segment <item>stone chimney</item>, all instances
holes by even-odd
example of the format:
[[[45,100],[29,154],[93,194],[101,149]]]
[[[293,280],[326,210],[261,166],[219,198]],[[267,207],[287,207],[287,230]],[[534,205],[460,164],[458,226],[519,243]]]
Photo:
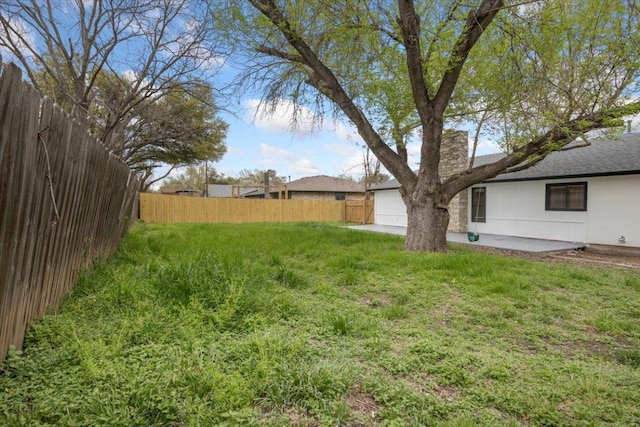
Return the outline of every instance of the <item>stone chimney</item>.
[[[440,154],[440,161],[439,172],[441,179],[445,179],[450,176],[460,172],[468,167],[468,135],[466,131],[444,130]],[[467,232],[468,212],[468,192],[465,190],[453,197],[449,204],[449,210],[450,220],[448,230],[454,232],[463,233]]]

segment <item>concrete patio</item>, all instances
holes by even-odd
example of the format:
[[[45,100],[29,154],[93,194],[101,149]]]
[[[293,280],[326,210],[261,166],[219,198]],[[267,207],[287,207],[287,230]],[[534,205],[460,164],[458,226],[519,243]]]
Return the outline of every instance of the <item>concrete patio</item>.
[[[476,242],[469,242],[466,233],[457,233],[447,232],[447,241],[451,243],[462,244],[473,246],[478,246],[517,251],[537,253],[565,251],[584,248],[587,244],[574,242],[557,241],[538,239],[488,234],[480,234],[480,239]],[[365,225],[349,226],[348,228],[359,230],[399,235],[406,236],[406,227],[369,224]]]

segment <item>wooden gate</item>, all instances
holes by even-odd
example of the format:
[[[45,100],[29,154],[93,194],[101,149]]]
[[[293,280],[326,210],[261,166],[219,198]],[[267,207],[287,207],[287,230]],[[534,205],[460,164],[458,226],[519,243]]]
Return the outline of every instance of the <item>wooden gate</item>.
[[[374,224],[374,200],[347,200],[345,203],[345,221],[350,222],[355,222],[365,224]]]

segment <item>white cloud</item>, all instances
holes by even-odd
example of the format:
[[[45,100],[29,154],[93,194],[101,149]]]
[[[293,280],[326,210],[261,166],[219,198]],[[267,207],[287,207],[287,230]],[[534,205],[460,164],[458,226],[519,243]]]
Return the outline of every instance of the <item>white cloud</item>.
[[[35,50],[35,37],[33,33],[22,19],[16,16],[12,16],[7,18],[9,26],[12,30],[8,35],[2,27],[0,27],[0,39],[8,40],[11,39],[15,43],[16,47],[22,54],[25,58],[31,56],[29,52],[31,50]],[[0,54],[4,57],[4,61],[11,60],[15,61],[15,56],[4,47],[0,47]]]
[[[358,132],[355,126],[350,123],[334,122],[333,125],[333,130],[338,138],[344,141],[350,141],[358,143],[362,143],[363,141]]]
[[[358,147],[352,143],[342,142],[334,142],[336,143],[324,144],[324,151],[337,154],[337,158],[335,164],[339,169],[332,172],[334,174],[346,174],[356,177],[361,175],[364,173],[363,162],[363,157],[364,149]]]
[[[233,176],[231,175],[235,172],[229,168],[225,166],[214,165],[217,172],[222,174],[226,176]]]
[[[265,143],[261,143],[259,149],[261,156],[257,163],[263,165],[268,165],[272,166],[279,171],[288,171],[290,170],[298,174],[318,174],[321,170],[313,161],[306,158],[300,157],[292,152]]]
[[[476,148],[476,156],[501,152],[501,148],[497,143],[490,139],[479,139],[478,144]],[[469,137],[469,154],[471,154],[473,149],[473,139]]]
[[[236,155],[244,155],[248,152],[246,151],[248,150],[234,146],[228,145],[227,148],[227,153],[225,154]]]
[[[227,62],[225,57],[212,54],[204,58],[201,63],[201,67],[209,71],[217,71],[221,69]],[[209,49],[202,47],[198,47],[199,51],[207,50]]]
[[[263,157],[273,157],[282,158],[290,160],[294,158],[293,154],[285,150],[281,149],[277,147],[271,146],[265,143],[260,143],[260,151]]]
[[[311,161],[307,159],[302,158],[291,162],[290,161],[289,165],[293,171],[297,173],[304,174],[316,174],[320,173],[320,169]]]
[[[202,40],[198,40],[198,42],[194,43],[195,39],[193,35],[201,31],[199,27],[204,24],[200,21],[191,17],[181,24],[176,24],[179,35],[174,42],[168,44],[170,50],[176,52],[183,52],[189,44],[194,44],[188,48],[188,57],[198,61],[200,69],[204,69],[210,71],[216,71],[222,68],[226,62],[226,58],[217,54],[212,47],[204,45]],[[195,11],[195,13],[207,13],[203,12]]]
[[[152,34],[157,24],[165,14],[161,7],[152,7],[145,10],[139,10],[136,15],[136,19],[131,20],[128,24],[127,30],[132,34],[139,35]],[[165,27],[165,33],[167,30]]]
[[[323,146],[323,149],[328,152],[335,153],[342,156],[347,156],[354,152],[361,152],[355,145],[347,143],[339,142],[331,142],[333,143],[328,143]]]
[[[328,124],[322,121],[322,117],[317,115],[310,109],[288,100],[280,100],[275,107],[263,103],[258,99],[250,99],[243,102],[243,106],[245,110],[245,120],[252,122],[257,128],[275,132],[293,133],[297,137],[304,137],[316,134],[322,131],[333,133],[339,140],[355,144],[365,145],[355,126],[348,122],[333,121]]]
[[[136,72],[130,69],[123,72],[122,72],[120,76],[126,81],[129,83],[134,83],[138,80],[138,76]]]
[[[256,164],[262,166],[269,166],[269,167],[274,164],[274,163],[273,159],[267,158],[261,158],[255,161]]]
[[[253,122],[257,128],[278,132],[292,132],[297,136],[307,136],[313,133],[319,129],[321,122],[320,118],[307,108],[286,100],[280,100],[275,107],[262,103],[259,99],[250,99],[243,102],[246,113],[246,120]]]
[[[298,150],[300,153],[306,156],[316,156],[318,155],[318,151],[317,150],[307,149],[302,148]]]
[[[421,156],[421,142],[415,142],[414,140],[410,140],[406,147],[407,149],[407,155],[408,159],[407,159],[409,167],[413,169],[417,168],[419,164]]]
[[[350,155],[351,156],[344,158],[341,166],[343,168],[341,173],[352,176],[356,179],[364,174],[363,153],[360,151],[359,152],[355,152]]]

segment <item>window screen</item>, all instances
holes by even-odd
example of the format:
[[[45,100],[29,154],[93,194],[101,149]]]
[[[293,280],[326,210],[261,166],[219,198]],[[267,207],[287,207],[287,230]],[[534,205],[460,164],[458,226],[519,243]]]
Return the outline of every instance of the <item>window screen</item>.
[[[472,189],[471,217],[471,222],[486,222],[486,187],[476,187]]]
[[[558,210],[563,211],[587,211],[587,182],[581,182],[578,183],[546,184],[546,204],[545,209],[552,211]]]

